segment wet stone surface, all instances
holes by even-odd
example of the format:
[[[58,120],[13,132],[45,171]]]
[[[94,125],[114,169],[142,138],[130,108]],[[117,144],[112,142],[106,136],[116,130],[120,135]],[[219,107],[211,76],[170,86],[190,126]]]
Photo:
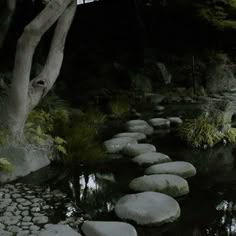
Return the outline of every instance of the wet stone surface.
[[[33,186],[19,183],[15,184],[9,184],[0,187],[0,236],[36,236],[46,227],[50,224],[67,224],[77,231],[83,220],[78,215],[78,210],[76,207],[67,195],[58,190],[52,190],[48,187]]]

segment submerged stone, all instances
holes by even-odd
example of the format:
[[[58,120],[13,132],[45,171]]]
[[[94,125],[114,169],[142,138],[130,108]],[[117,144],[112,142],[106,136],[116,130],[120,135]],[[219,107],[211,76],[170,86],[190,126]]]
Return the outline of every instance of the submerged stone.
[[[180,208],[178,202],[170,196],[161,193],[151,192],[145,192],[143,193],[133,194],[127,195],[121,198],[117,203],[115,207],[115,212],[118,217],[124,220],[130,220],[140,225],[144,225],[148,226],[159,225],[175,221],[180,215]]]
[[[168,195],[174,197],[179,197],[185,195],[189,193],[189,189],[188,182],[183,178],[176,175],[160,174],[161,175],[156,175],[144,176],[136,178],[130,182],[129,187],[131,189],[137,192],[142,192],[149,191],[160,192]]]
[[[170,157],[162,153],[156,152],[149,152],[151,153],[146,153],[139,155],[132,159],[132,161],[136,163],[141,166],[148,166],[156,164],[164,163],[169,162],[171,161]]]
[[[156,147],[154,145],[150,144],[131,144],[126,146],[125,146],[122,151],[125,155],[129,156],[134,157],[141,154],[147,153],[154,152],[156,151]]]
[[[185,178],[194,176],[195,174],[196,176],[196,169],[191,163],[187,162],[179,161],[175,161],[177,162],[171,162],[159,164],[151,166],[145,170],[145,174],[150,174],[148,175],[155,174],[171,174],[180,176]]]
[[[137,236],[137,233],[135,229],[132,225],[126,223],[120,222],[106,222],[90,221],[86,221],[82,226],[82,230],[85,235],[86,236]]]

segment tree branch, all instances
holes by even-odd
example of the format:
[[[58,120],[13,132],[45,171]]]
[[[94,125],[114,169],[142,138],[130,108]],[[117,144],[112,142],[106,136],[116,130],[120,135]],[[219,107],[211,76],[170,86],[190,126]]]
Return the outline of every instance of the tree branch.
[[[7,34],[10,27],[13,15],[15,11],[16,4],[16,0],[8,0],[6,4],[6,8],[3,11],[2,16],[0,20],[0,49],[2,48]]]
[[[13,75],[13,79],[9,93],[9,101],[7,113],[7,119],[10,119],[13,127],[15,126],[15,128],[11,128],[12,133],[18,133],[17,129],[22,128],[20,125],[23,126],[28,114],[29,104],[28,94],[29,90],[30,76],[33,56],[36,48],[41,38],[45,33],[58,19],[63,13],[67,7],[73,0],[51,0],[40,13],[40,14],[33,19],[25,28],[23,33],[19,40],[18,39],[17,45]]]
[[[71,4],[65,11],[58,21],[53,37],[49,53],[44,67],[41,72],[37,77],[32,80],[30,84],[31,90],[29,94],[31,99],[31,104],[32,108],[37,105],[40,99],[45,96],[52,87],[57,79],[60,72],[61,67],[64,55],[64,51],[65,41],[67,36],[75,14],[77,5],[75,0]]]

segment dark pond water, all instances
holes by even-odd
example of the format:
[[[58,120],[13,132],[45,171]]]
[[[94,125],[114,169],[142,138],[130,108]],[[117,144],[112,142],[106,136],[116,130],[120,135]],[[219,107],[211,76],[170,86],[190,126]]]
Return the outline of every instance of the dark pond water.
[[[194,164],[198,171],[197,176],[189,180],[190,190],[190,194],[185,197],[177,199],[180,204],[182,213],[180,219],[175,223],[156,228],[141,227],[136,226],[139,236],[205,236],[231,236],[236,235],[236,173],[235,160],[236,150],[234,146],[217,146],[213,149],[203,150],[194,150],[187,147],[179,139],[176,135],[174,128],[170,130],[159,130],[148,142],[152,143],[156,146],[158,151],[167,154],[174,160],[185,160]],[[100,165],[95,167],[76,167],[72,170],[56,171],[52,168],[47,168],[27,178],[22,179],[22,182],[47,184],[59,188],[68,193],[82,211],[86,213],[94,220],[118,220],[113,211],[114,205],[121,196],[131,192],[127,187],[130,181],[135,177],[143,175],[143,169],[133,164],[126,158],[119,160],[115,160],[104,165]],[[178,115],[179,109],[175,109],[175,114]]]

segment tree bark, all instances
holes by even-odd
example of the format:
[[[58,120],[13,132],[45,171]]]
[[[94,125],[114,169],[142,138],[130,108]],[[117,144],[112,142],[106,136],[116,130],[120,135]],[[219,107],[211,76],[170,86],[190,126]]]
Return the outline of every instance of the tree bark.
[[[6,2],[6,6],[2,13],[2,16],[0,20],[0,49],[2,48],[7,34],[10,27],[15,10],[16,4],[16,0],[7,0]]]
[[[22,135],[25,122],[30,112],[38,103],[43,96],[45,96],[48,91],[53,85],[59,74],[62,63],[65,40],[75,13],[76,7],[76,0],[51,0],[45,7],[39,15],[25,27],[24,31],[17,44],[14,69],[13,74],[13,78],[10,90],[6,112],[6,117],[5,121],[10,134],[13,140],[18,140]],[[47,61],[42,71],[38,77],[30,81],[30,76],[33,56],[36,48],[42,37],[46,32],[57,20],[58,20]]]

